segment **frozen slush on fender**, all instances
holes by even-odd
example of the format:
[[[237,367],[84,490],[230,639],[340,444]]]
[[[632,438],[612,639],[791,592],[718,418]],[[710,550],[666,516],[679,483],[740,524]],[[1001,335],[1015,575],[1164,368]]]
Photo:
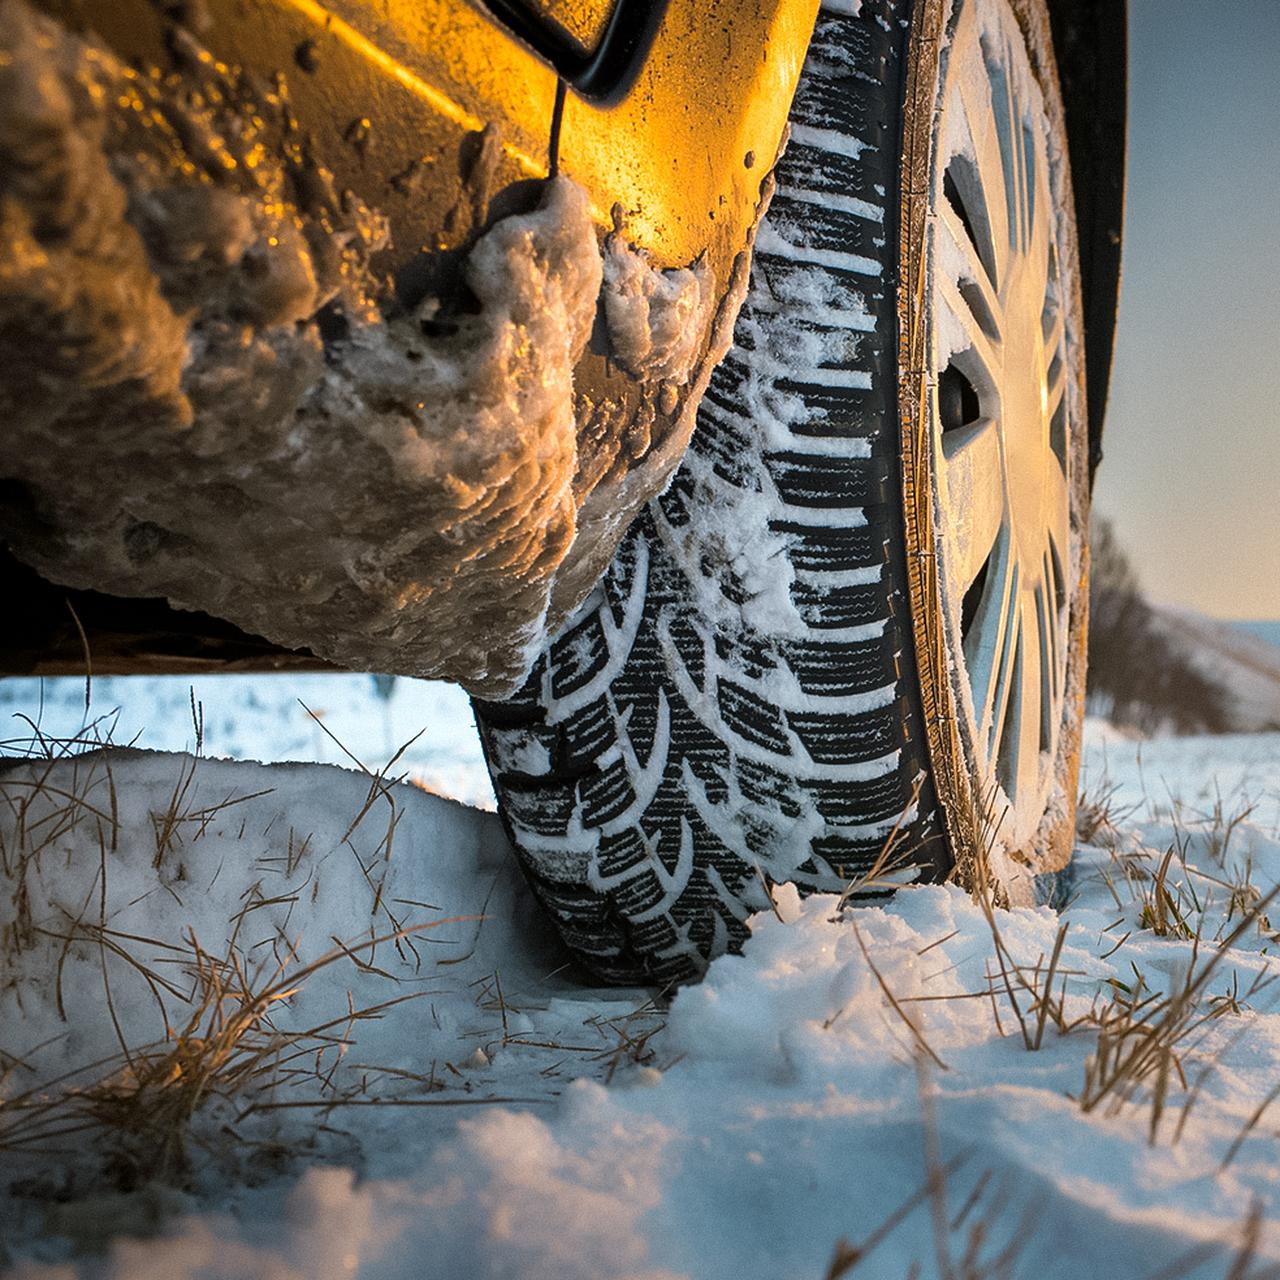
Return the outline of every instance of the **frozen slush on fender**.
[[[469,246],[460,270],[465,307],[429,294],[411,308],[393,306],[372,260],[389,236],[385,222],[306,159],[283,90],[258,91],[184,35],[187,75],[144,74],[16,0],[0,7],[0,167],[7,189],[0,240],[0,400],[8,427],[0,446],[0,474],[21,485],[22,505],[6,504],[2,533],[17,556],[54,582],[127,596],[160,596],[343,666],[451,679],[490,697],[514,690],[562,618],[580,603],[638,508],[665,484],[687,440],[701,385],[728,343],[746,266],[719,287],[707,265],[662,272],[614,232],[604,253],[585,190],[565,176],[546,181],[532,209],[497,219]],[[574,373],[601,310],[620,366],[642,386],[641,412],[607,414],[575,393]],[[589,543],[574,551],[580,507],[591,500]]]

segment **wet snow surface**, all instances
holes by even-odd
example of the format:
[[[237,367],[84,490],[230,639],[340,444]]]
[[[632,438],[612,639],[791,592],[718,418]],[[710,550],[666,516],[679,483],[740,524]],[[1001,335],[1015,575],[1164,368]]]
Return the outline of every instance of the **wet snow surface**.
[[[1035,1050],[1027,1049],[984,911],[953,887],[908,888],[886,906],[836,912],[836,899],[779,893],[776,912],[757,917],[744,955],[715,961],[705,982],[664,1002],[651,992],[595,989],[567,964],[514,869],[495,815],[376,776],[402,731],[428,730],[391,768],[479,799],[478,757],[465,703],[448,688],[399,683],[381,700],[367,677],[222,679],[201,681],[206,753],[297,757],[337,750],[293,699],[299,694],[376,774],[325,764],[200,760],[173,750],[22,764],[3,773],[3,1090],[3,1274],[13,1277],[558,1277],[823,1277],[839,1240],[872,1246],[852,1275],[954,1274],[1070,1277],[1227,1276],[1255,1197],[1266,1216],[1277,1210],[1277,1112],[1249,1122],[1280,1080],[1280,1018],[1268,985],[1276,935],[1239,909],[1280,874],[1280,736],[1131,742],[1092,725],[1083,782],[1094,807],[1077,854],[1076,896],[1061,917],[1043,907],[998,916],[1005,969],[1032,1042],[1039,1026],[1034,998],[1063,925],[1052,1007]],[[1098,1016],[1141,984],[1138,1019],[1199,978],[1243,918],[1245,926],[1195,991],[1194,1013],[1160,1076],[1100,1096]],[[124,698],[115,737],[181,749],[192,731],[183,681],[96,682],[94,713]],[[83,685],[46,681],[42,728],[65,734],[83,715]],[[162,1106],[203,1069],[211,1074],[189,1126],[162,1124]],[[10,737],[28,732],[12,712],[37,716],[37,682],[0,684]],[[1247,1275],[1267,1274],[1280,1249],[1264,1222]],[[75,1095],[41,1110],[39,1085],[74,1070]],[[265,997],[233,1043],[217,1038],[244,1004],[243,989]],[[988,1263],[1012,1247],[1006,1270],[959,1271],[973,1242]],[[168,1182],[138,1182],[173,1132]],[[214,993],[193,1031],[191,993]],[[1111,1023],[1120,1051],[1160,1037],[1126,1037]],[[91,1110],[115,1127],[77,1130]],[[1171,846],[1162,897],[1151,882]]]

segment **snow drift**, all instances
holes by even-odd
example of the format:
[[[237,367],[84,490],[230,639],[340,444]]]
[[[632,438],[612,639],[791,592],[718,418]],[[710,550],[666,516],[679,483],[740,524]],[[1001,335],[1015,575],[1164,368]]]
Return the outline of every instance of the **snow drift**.
[[[129,1184],[129,1135],[94,1129],[62,1155],[8,1147],[0,1156],[9,1198],[0,1204],[0,1265],[9,1280],[247,1280],[520,1276],[524,1280],[656,1280],[823,1276],[841,1256],[840,1238],[869,1250],[851,1276],[940,1275],[969,1255],[975,1275],[1146,1280],[1155,1275],[1269,1274],[1280,1247],[1265,1219],[1275,1211],[1274,1138],[1267,1100],[1280,1067],[1270,922],[1240,912],[1280,876],[1275,737],[1130,743],[1095,730],[1086,765],[1088,840],[1077,851],[1077,897],[1061,917],[1043,907],[999,914],[1000,952],[982,908],[954,886],[907,888],[883,906],[839,910],[835,898],[779,891],[773,910],[755,918],[744,955],[722,957],[668,1008],[649,993],[598,990],[572,975],[514,871],[496,818],[378,778],[322,766],[263,766],[130,751],[10,764],[0,778],[6,953],[2,1127],[24,1121],[23,1096],[70,1069],[81,1100],[97,1085],[125,1092],[146,1054],[178,1021],[192,973],[191,935],[209,956],[242,955],[245,971],[295,973],[343,942],[337,960],[292,983],[269,1017],[280,1040],[280,1075],[210,1097],[190,1121],[184,1167],[159,1182]],[[1095,1013],[1176,996],[1230,936],[1168,1073],[1086,1106],[1102,1050]],[[1039,1015],[1021,978],[1054,996],[1037,1049],[1029,1048],[1000,977],[1001,954],[1033,1039]],[[1164,925],[1153,916],[1153,878],[1172,844]],[[374,945],[390,911],[403,926],[438,926]],[[159,975],[154,989],[123,951]]]

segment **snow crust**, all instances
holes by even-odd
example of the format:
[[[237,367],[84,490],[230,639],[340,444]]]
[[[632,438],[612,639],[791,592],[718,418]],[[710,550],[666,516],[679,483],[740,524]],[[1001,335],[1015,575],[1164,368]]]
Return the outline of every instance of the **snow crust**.
[[[86,726],[84,679],[20,677],[0,680],[0,755],[9,755],[31,741],[32,727],[21,718],[28,715],[46,740],[78,738],[172,752],[196,751],[196,716],[200,727],[200,750],[203,757],[266,762],[320,763],[404,774],[418,787],[477,808],[493,810],[497,805],[467,696],[459,687],[445,683],[362,674],[281,674],[127,677],[94,677],[91,683],[91,708]]]
[[[0,777],[7,867],[16,846],[12,801],[38,772],[67,791],[111,766],[121,834],[107,861],[107,915],[119,932],[173,939],[187,925],[212,949],[226,941],[230,920],[250,901],[243,943],[288,936],[302,961],[368,929],[376,886],[412,920],[484,913],[417,936],[422,962],[380,943],[373,972],[349,962],[316,972],[274,1015],[280,1026],[300,1026],[414,989],[427,994],[345,1027],[327,1098],[397,1098],[401,1105],[259,1112],[245,1119],[221,1103],[196,1120],[192,1167],[181,1186],[113,1190],[96,1146],[87,1142],[50,1200],[28,1158],[0,1154],[11,1196],[0,1212],[6,1280],[413,1277],[644,1278],[823,1275],[839,1237],[859,1243],[925,1185],[931,1148],[946,1165],[947,1220],[963,1217],[947,1244],[958,1259],[976,1222],[986,1224],[985,1257],[1016,1245],[1012,1276],[1146,1278],[1202,1244],[1181,1275],[1223,1276],[1252,1197],[1274,1210],[1274,1140],[1266,1119],[1236,1143],[1280,1070],[1280,1022],[1269,987],[1211,1019],[1184,1048],[1188,1087],[1173,1086],[1153,1144],[1147,1092],[1122,1109],[1084,1112],[1076,1100],[1097,1033],[1048,1031],[1038,1052],[1026,1051],[1005,1000],[987,995],[994,945],[982,911],[954,886],[906,888],[886,905],[835,913],[835,899],[779,890],[774,910],[755,917],[745,954],[713,962],[704,981],[655,1013],[645,993],[594,990],[571,979],[508,859],[497,819],[403,786],[391,788],[350,832],[372,780],[329,767],[200,762],[187,799],[199,815],[155,872],[156,821],[193,763],[181,754],[129,754],[13,768]],[[1073,1015],[1140,975],[1153,993],[1171,991],[1204,957],[1227,912],[1207,877],[1230,881],[1247,869],[1264,891],[1280,874],[1280,738],[1129,740],[1090,732],[1084,788],[1115,789],[1114,819],[1077,850],[1076,898],[1062,918],[1044,907],[999,915],[1007,954],[1028,967],[1051,952],[1060,923],[1068,925],[1060,966]],[[96,948],[73,945],[61,967],[66,1023],[53,1002],[61,941],[34,942],[3,994],[4,1051],[32,1064],[9,1071],[4,1089],[117,1050]],[[1175,878],[1210,896],[1201,946],[1143,929],[1137,904],[1117,905],[1101,878],[1124,862],[1150,868],[1176,838],[1187,855]],[[85,821],[50,847],[27,880],[34,917],[61,923],[94,892],[103,857],[94,823]],[[923,1201],[878,1246],[854,1275],[935,1274],[935,1242]],[[1209,986],[1240,998],[1273,967],[1274,934],[1256,928],[1240,938]],[[128,1035],[158,1034],[157,1003],[133,971],[109,966],[116,1008]],[[1212,808],[1255,802],[1223,850]],[[1264,1222],[1254,1269],[1280,1260],[1280,1240]],[[289,875],[277,860],[306,830],[312,839]],[[401,813],[386,857],[388,801]]]

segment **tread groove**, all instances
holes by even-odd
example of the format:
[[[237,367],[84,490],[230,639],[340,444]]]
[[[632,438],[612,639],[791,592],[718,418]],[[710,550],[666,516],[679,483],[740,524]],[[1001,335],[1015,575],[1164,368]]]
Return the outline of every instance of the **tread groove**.
[[[605,980],[661,984],[697,978],[713,955],[742,943],[747,915],[768,905],[760,877],[834,891],[871,862],[899,818],[926,876],[946,870],[927,769],[917,687],[905,632],[897,482],[896,337],[894,231],[885,193],[895,192],[905,0],[863,0],[860,16],[821,12],[792,111],[793,137],[776,173],[778,191],[761,233],[733,349],[713,374],[686,457],[670,486],[632,525],[602,583],[599,605],[555,642],[512,703],[475,705],[499,799],[532,885],[583,962]],[[536,760],[547,762],[542,779],[529,775]],[[636,622],[635,591],[645,596]]]

